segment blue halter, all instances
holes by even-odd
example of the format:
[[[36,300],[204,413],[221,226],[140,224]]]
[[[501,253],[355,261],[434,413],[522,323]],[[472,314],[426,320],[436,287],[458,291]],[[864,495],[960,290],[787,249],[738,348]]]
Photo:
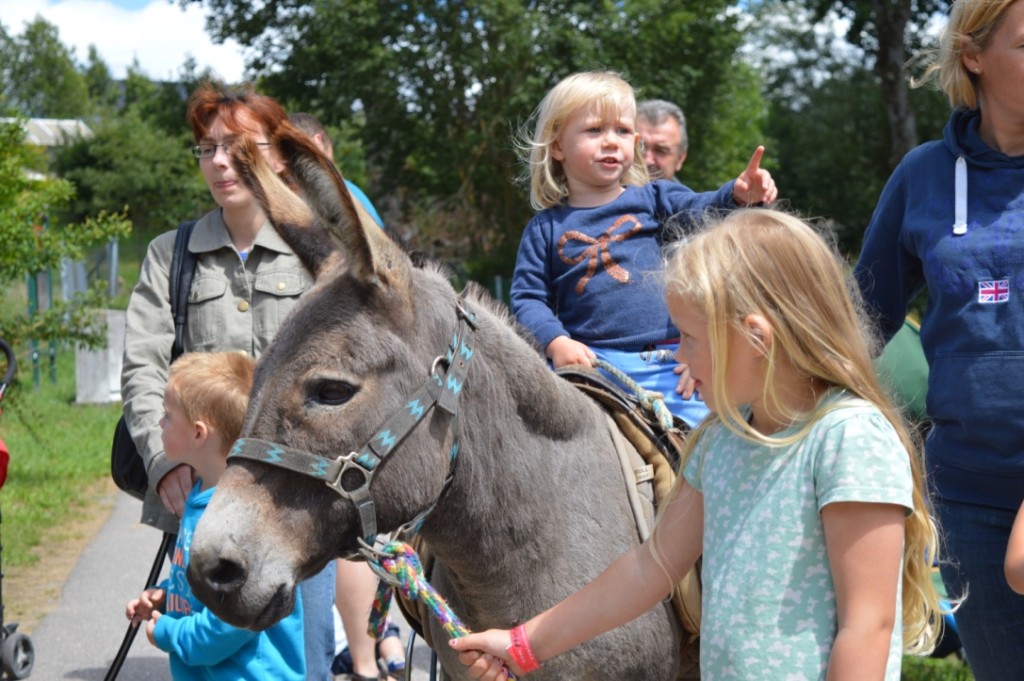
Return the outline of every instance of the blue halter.
[[[249,459],[294,471],[324,481],[327,486],[355,504],[360,520],[362,541],[371,548],[377,536],[377,521],[370,486],[378,466],[385,457],[392,453],[435,406],[452,416],[449,427],[453,434],[450,456],[450,467],[441,496],[453,480],[459,445],[458,418],[458,399],[465,383],[468,365],[474,354],[473,335],[477,328],[474,315],[457,304],[458,325],[445,354],[435,358],[425,381],[400,410],[392,414],[369,440],[360,448],[332,459],[264,440],[245,438],[238,439],[229,454],[229,458]],[[429,506],[403,525],[398,531],[418,528],[440,499],[440,495]]]

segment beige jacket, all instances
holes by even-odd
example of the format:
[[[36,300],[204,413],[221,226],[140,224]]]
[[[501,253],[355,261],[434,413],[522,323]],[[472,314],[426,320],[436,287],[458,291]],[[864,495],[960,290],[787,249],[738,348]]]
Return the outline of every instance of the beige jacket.
[[[247,259],[244,263],[232,245],[219,208],[205,215],[196,225],[189,242],[189,250],[199,256],[190,290],[184,346],[186,351],[241,351],[257,357],[264,351],[301,294],[313,285],[311,276],[269,223],[260,229]],[[146,465],[150,487],[144,502],[142,521],[164,531],[177,532],[178,519],[166,510],[155,491],[156,483],[177,464],[167,460],[163,451],[159,421],[163,412],[163,396],[174,333],[169,290],[169,271],[176,231],[162,234],[150,242],[137,285],[130,296],[126,316],[125,347],[121,380],[124,411],[130,432]]]

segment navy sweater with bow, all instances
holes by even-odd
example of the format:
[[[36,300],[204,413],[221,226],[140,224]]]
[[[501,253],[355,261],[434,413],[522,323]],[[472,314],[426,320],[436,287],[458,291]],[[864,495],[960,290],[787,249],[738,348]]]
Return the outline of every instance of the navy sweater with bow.
[[[511,287],[511,306],[518,320],[532,333],[543,350],[557,336],[566,335],[589,346],[625,350],[677,337],[664,300],[661,247],[665,240],[690,228],[709,211],[734,209],[733,180],[714,192],[696,193],[680,183],[660,180],[641,186],[627,186],[617,199],[598,207],[576,208],[563,204],[543,210],[528,223],[521,241]]]

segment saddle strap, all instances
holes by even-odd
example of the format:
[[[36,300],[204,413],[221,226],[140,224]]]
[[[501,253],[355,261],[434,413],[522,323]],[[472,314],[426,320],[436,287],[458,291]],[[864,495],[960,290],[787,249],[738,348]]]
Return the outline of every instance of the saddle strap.
[[[625,413],[605,408],[605,414],[611,438],[614,443],[624,475],[626,492],[636,521],[638,537],[645,542],[651,534],[657,504],[666,501],[674,488],[675,474],[665,454],[636,425],[635,421]],[[692,643],[699,635],[701,616],[701,585],[699,568],[695,567],[688,572],[674,589],[671,598],[673,607],[688,638],[688,643]],[[650,471],[650,483],[643,483],[638,478],[637,471]]]

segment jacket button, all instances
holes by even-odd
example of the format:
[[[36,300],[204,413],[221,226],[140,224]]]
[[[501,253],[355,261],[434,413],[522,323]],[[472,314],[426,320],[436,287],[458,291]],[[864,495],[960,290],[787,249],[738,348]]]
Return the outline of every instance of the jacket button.
[[[237,309],[241,312],[245,312],[249,309],[250,305],[249,305],[248,301],[243,300],[238,303]]]
[[[283,282],[278,282],[276,286],[276,287],[278,291],[283,291],[287,285]]]

